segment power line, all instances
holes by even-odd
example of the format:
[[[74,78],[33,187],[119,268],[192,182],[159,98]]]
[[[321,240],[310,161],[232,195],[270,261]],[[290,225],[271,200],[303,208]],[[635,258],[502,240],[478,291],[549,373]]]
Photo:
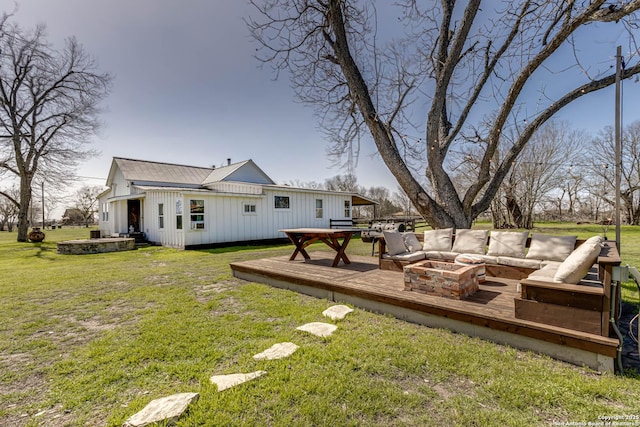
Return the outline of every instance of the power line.
[[[77,178],[88,179],[102,180],[106,180],[106,178],[104,177],[97,177],[81,176],[76,176]]]

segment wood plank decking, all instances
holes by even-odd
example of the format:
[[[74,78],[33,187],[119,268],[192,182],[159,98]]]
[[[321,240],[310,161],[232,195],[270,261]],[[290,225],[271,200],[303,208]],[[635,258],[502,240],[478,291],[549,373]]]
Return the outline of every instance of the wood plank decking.
[[[456,300],[405,291],[402,273],[378,269],[377,258],[350,255],[351,264],[332,268],[332,253],[319,251],[310,254],[311,259],[304,261],[292,261],[286,256],[231,263],[231,268],[235,277],[287,289],[338,302],[348,303],[354,306],[377,312],[390,314],[401,319],[434,327],[444,328],[519,348],[535,351],[578,365],[585,365],[597,370],[613,372],[619,339],[601,336],[515,318],[515,299],[519,294],[517,281],[492,277],[487,277],[487,281],[480,285],[480,291],[465,300]]]

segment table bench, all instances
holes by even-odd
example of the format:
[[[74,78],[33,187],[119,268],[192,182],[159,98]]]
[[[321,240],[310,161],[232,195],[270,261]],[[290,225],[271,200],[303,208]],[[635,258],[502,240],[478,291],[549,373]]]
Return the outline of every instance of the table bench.
[[[295,249],[290,258],[290,261],[294,261],[298,254],[302,254],[305,260],[309,260],[310,256],[306,251],[306,247],[317,241],[321,241],[337,252],[331,267],[337,267],[341,259],[346,264],[351,264],[345,252],[347,246],[353,235],[360,232],[360,229],[335,229],[313,228],[298,228],[296,229],[284,229],[279,231],[285,233],[293,244],[295,245]]]

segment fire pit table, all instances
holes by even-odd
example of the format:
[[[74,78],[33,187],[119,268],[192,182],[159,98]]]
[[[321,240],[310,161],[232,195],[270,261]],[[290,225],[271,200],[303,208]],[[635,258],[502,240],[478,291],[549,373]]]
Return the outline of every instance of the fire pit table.
[[[423,293],[428,295],[437,296],[454,299],[461,299],[466,297],[472,295],[479,290],[478,281],[478,276],[485,268],[484,264],[480,265],[462,265],[448,262],[425,260],[404,267],[404,277],[405,291],[413,291]]]

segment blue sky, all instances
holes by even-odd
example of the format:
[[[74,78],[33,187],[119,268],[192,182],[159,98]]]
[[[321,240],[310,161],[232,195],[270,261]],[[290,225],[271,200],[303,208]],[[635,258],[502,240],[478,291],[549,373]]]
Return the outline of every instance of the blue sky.
[[[102,185],[114,156],[202,166],[223,165],[229,157],[235,162],[251,158],[278,183],[297,181],[323,181],[345,171],[333,168],[325,153],[328,143],[319,130],[312,110],[295,102],[286,75],[275,82],[269,69],[259,69],[257,60],[253,56],[255,49],[242,18],[251,11],[244,0],[192,0],[180,2],[173,0],[19,0],[14,21],[29,29],[38,23],[46,23],[50,42],[59,47],[66,36],[74,35],[97,60],[101,70],[115,75],[113,91],[105,103],[104,127],[94,146],[102,154],[88,162],[78,172],[80,176],[103,178],[84,182],[90,185]],[[614,122],[614,91],[609,88],[577,102],[557,116],[576,127],[595,132]],[[383,185],[396,192],[397,185],[379,158],[375,157],[375,147],[369,142],[362,147],[360,162],[356,173],[359,184],[367,187]],[[595,45],[604,62],[614,64],[615,46],[623,43],[621,29],[614,29]],[[625,121],[640,119],[640,85],[629,82],[625,87]],[[13,10],[13,1],[0,0],[0,10]]]

